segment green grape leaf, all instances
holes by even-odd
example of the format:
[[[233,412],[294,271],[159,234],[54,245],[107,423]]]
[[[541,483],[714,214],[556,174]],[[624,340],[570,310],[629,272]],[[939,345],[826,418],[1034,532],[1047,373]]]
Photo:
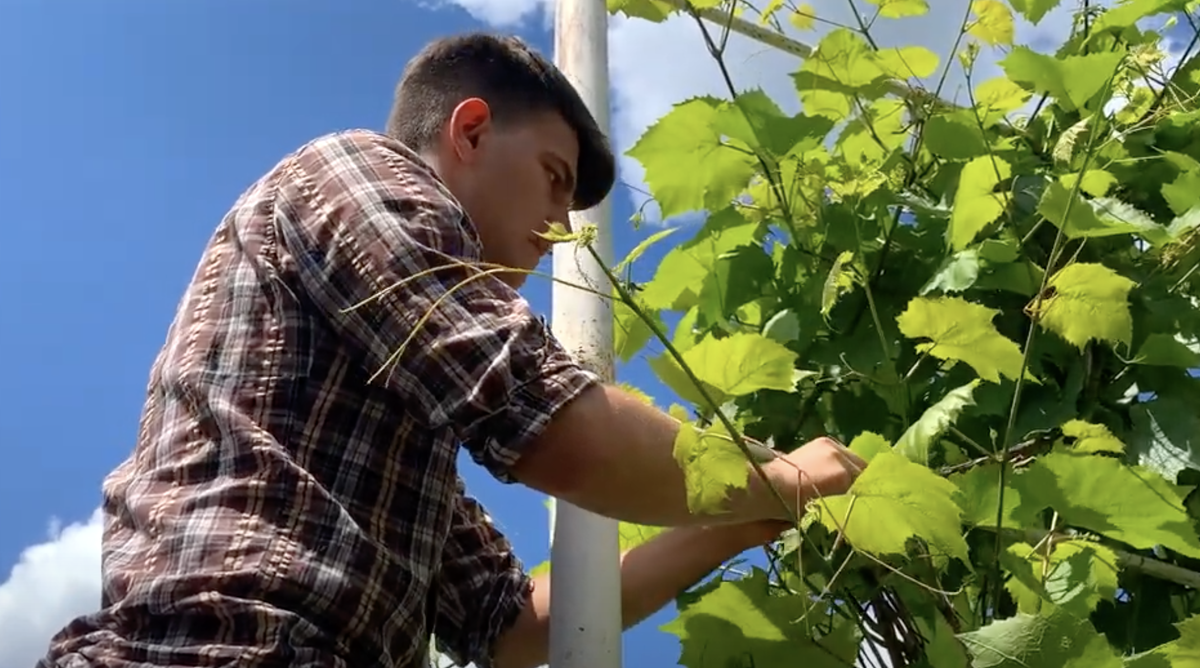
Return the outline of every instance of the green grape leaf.
[[[814,8],[810,5],[806,3],[797,6],[796,10],[789,14],[788,19],[790,24],[798,30],[806,31],[812,29],[815,25],[816,17]]]
[[[1073,195],[1067,186],[1057,180],[1048,185],[1038,205],[1038,212],[1048,220],[1063,230],[1067,238],[1081,238],[1100,237],[1136,233],[1142,230],[1137,225],[1111,217],[1101,217],[1087,202],[1077,195]]]
[[[724,322],[742,307],[761,299],[772,287],[775,265],[759,244],[747,244],[723,253],[715,262],[711,271],[705,278],[698,297],[698,302],[706,322]],[[758,324],[741,320],[748,325]]]
[[[730,489],[746,489],[750,470],[745,456],[725,431],[719,425],[703,430],[685,422],[677,433],[673,453],[684,474],[689,512],[699,515],[716,515],[724,512],[724,504]]]
[[[908,338],[930,340],[917,345],[918,350],[940,359],[961,361],[971,366],[982,379],[995,383],[999,382],[1002,375],[1014,380],[1021,375],[1023,356],[1017,343],[999,333],[992,322],[999,311],[955,297],[917,297],[910,301],[907,308],[897,319],[901,333]]]
[[[972,243],[978,234],[999,217],[1007,207],[1010,199],[1009,192],[996,192],[997,185],[1011,177],[1011,166],[999,157],[980,156],[971,160],[963,167],[954,200],[954,206],[947,231],[947,239],[952,250],[962,250]]]
[[[951,475],[949,479],[957,486],[956,501],[962,510],[964,523],[971,526],[995,527],[997,523],[999,496],[999,464],[984,464],[970,469],[965,472]],[[1007,474],[1009,483],[1006,487],[1003,500],[1004,513],[1001,517],[1002,527],[1017,528],[1031,525],[1036,519],[1035,513],[1028,510],[1028,506],[1022,503],[1022,485],[1012,483],[1015,478],[1022,476],[1023,472],[1010,470]]]
[[[799,338],[800,334],[800,323],[796,312],[790,309],[785,309],[775,314],[763,325],[762,334],[775,342],[785,345]]]
[[[1062,0],[1010,0],[1011,6],[1033,25],[1037,25],[1045,15],[1058,6]]]
[[[758,153],[778,159],[783,157],[804,139],[821,139],[828,133],[830,126],[827,119],[802,115],[787,116],[770,97],[758,88],[740,92],[733,103],[724,103],[714,122],[714,128],[718,133],[739,141]]]
[[[867,1],[879,7],[879,15],[886,18],[899,18],[921,16],[929,12],[929,6],[926,0],[869,0]]]
[[[612,274],[619,275],[629,267],[648,250],[651,246],[675,232],[679,228],[665,228],[651,235],[637,244],[626,256],[623,260],[616,265],[612,270]]]
[[[759,223],[747,220],[733,208],[725,208],[710,215],[701,230],[690,240],[670,250],[661,261],[653,279],[643,286],[641,298],[650,309],[686,310],[697,304],[703,285],[722,255],[738,247],[755,243],[762,227]]]
[[[1131,361],[1136,364],[1158,366],[1167,366],[1188,369],[1200,367],[1200,354],[1195,350],[1196,343],[1188,344],[1180,341],[1178,337],[1161,333],[1153,333],[1146,338]]]
[[[891,451],[892,447],[890,443],[880,435],[869,431],[864,431],[857,435],[848,446],[851,451],[858,455],[865,461],[869,462],[878,454]]]
[[[1112,600],[1117,593],[1119,566],[1116,554],[1110,549],[1097,543],[1078,540],[1072,540],[1033,546],[1026,543],[1011,544],[1001,556],[1002,563],[1013,576],[1005,586],[1016,601],[1020,612],[1034,615],[1042,612],[1047,603],[1081,618],[1087,618],[1101,601]],[[1047,558],[1046,549],[1052,550]]]
[[[811,604],[806,596],[798,595],[772,595],[766,574],[756,567],[751,575],[737,580],[721,581],[694,601],[682,606],[678,617],[659,627],[663,631],[677,636],[682,644],[678,664],[687,668],[707,668],[743,665],[747,657],[753,657],[754,665],[764,668],[792,665],[824,665],[830,661],[830,655],[813,643],[807,631],[808,625],[801,622]]]
[[[877,65],[889,76],[897,79],[924,78],[931,76],[938,69],[939,59],[937,55],[927,48],[915,46],[882,48],[876,52]]]
[[[820,311],[822,316],[828,317],[840,298],[851,291],[857,283],[857,271],[852,264],[854,257],[853,251],[844,251],[838,255],[825,280],[821,295],[821,306]]]
[[[781,344],[758,333],[742,332],[719,339],[709,336],[683,354],[683,358],[698,379],[716,389],[725,397],[741,396],[763,389],[794,391],[794,370],[797,354]]]
[[[973,394],[979,381],[972,381],[967,384],[950,391],[941,399],[926,410],[919,419],[910,426],[901,436],[894,447],[894,451],[912,461],[928,465],[930,446],[955,423],[964,409],[975,404]]]
[[[967,560],[967,545],[960,531],[960,509],[953,499],[957,487],[926,468],[892,452],[882,452],[874,457],[846,495],[826,498],[816,502],[822,524],[832,531],[842,530],[847,541],[856,548],[877,555],[904,554],[909,538],[919,538],[927,543],[932,554]]]
[[[613,14],[622,13],[632,18],[638,18],[657,23],[661,22],[678,10],[668,2],[661,0],[606,0],[606,6],[608,11]]]
[[[1098,169],[1088,169],[1082,176],[1081,191],[1095,198],[1104,197],[1117,183],[1117,178],[1109,171]],[[1074,187],[1075,183],[1079,178],[1079,173],[1063,174],[1059,178],[1059,182],[1069,193]]]
[[[1053,97],[1068,111],[1079,109],[1098,94],[1115,71],[1124,56],[1119,52],[1097,52],[1086,55],[1075,55],[1059,58],[1055,56],[1040,54],[1024,46],[1015,46],[1000,63],[1009,78],[1016,82],[1028,85],[1036,92],[1045,93]]]
[[[1041,508],[1051,508],[1059,513],[1065,523],[1094,531],[1142,550],[1162,545],[1193,558],[1200,558],[1200,541],[1184,507],[1182,490],[1148,469],[1129,466],[1116,459],[1067,451],[1056,451],[1039,458],[1021,478],[1022,499]]]
[[[1129,0],[1125,2],[1108,8],[1100,15],[1092,29],[1092,34],[1111,29],[1123,29],[1133,26],[1140,20],[1149,16],[1170,11],[1185,11],[1185,3],[1181,0]]]
[[[1072,263],[1056,273],[1048,282],[1049,296],[1036,305],[1040,324],[1080,349],[1093,339],[1112,343],[1131,344],[1133,324],[1128,301],[1129,292],[1135,285],[1133,281],[1118,274],[1102,264],[1090,263]]]
[[[723,208],[745,187],[754,173],[757,163],[751,155],[725,146],[713,126],[722,112],[726,103],[712,97],[698,97],[680,103],[648,129],[627,153],[645,167],[645,181],[660,207],[663,219],[691,211]],[[688,165],[688,169],[680,169],[679,165]]]
[[[973,0],[971,7],[974,18],[966,31],[973,36],[991,45],[1008,45],[1012,43],[1015,29],[1013,17],[1009,7],[999,0]]]
[[[1030,93],[1003,74],[984,81],[977,85],[973,95],[977,109],[989,116],[1006,114],[1019,108],[1026,104],[1031,97]]]
[[[1175,480],[1178,474],[1185,469],[1200,469],[1200,414],[1196,412],[1197,398],[1195,393],[1169,394],[1135,406],[1130,411],[1134,426],[1134,435],[1130,443],[1130,450],[1136,453],[1139,463],[1155,471],[1167,480]]]
[[[1200,615],[1193,615],[1187,619],[1174,625],[1181,637],[1159,647],[1158,651],[1170,661],[1173,668],[1184,666],[1192,668],[1200,664]]]
[[[963,292],[974,285],[979,276],[980,268],[980,252],[972,247],[954,254],[944,260],[933,277],[920,289],[919,294],[923,296],[935,292]]]
[[[705,395],[688,376],[672,355],[668,351],[661,354],[647,359],[647,363],[659,380],[681,398],[700,407],[709,407]],[[705,384],[703,388],[711,399],[719,405],[724,401],[721,393],[715,388]]]
[[[1111,432],[1106,426],[1099,424],[1093,424],[1078,419],[1074,419],[1062,424],[1063,435],[1068,438],[1074,439],[1072,450],[1083,453],[1112,453],[1119,454],[1125,452],[1125,445],[1117,438]]]
[[[956,110],[934,116],[926,122],[924,136],[925,147],[935,155],[951,160],[966,160],[987,155],[988,145],[972,112],[965,110]]]
[[[614,337],[614,353],[622,360],[628,362],[637,352],[643,348],[653,335],[652,329],[629,305],[619,298],[615,298],[613,303],[614,323],[613,331]],[[648,308],[643,301],[638,300],[641,308],[661,327],[662,323],[657,311]]]
[[[973,656],[972,668],[1122,668],[1122,660],[1086,618],[1082,619],[1062,609],[1055,608],[1038,615],[1019,613],[1012,617],[993,622],[977,630],[958,635]]]
[[[851,112],[855,95],[871,99],[883,96],[884,90],[867,91],[885,76],[871,47],[857,33],[846,28],[836,28],[822,38],[811,55],[805,59],[801,67],[793,76],[805,113],[810,116],[821,116],[837,122],[847,118]]]

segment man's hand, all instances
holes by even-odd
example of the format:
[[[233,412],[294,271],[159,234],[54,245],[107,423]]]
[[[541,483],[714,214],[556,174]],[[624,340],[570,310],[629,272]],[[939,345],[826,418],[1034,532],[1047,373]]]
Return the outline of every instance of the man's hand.
[[[798,449],[766,464],[764,468],[794,512],[800,515],[808,502],[821,497],[838,495],[847,492],[851,485],[866,466],[866,462],[847,448],[833,439],[822,437],[809,442]],[[779,519],[785,519],[784,509],[779,508]]]

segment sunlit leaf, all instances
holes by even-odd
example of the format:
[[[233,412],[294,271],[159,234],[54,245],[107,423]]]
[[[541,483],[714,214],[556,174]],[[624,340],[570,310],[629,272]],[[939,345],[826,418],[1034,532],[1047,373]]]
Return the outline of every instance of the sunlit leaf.
[[[1085,55],[1075,55],[1062,58],[1038,53],[1024,46],[1016,46],[1000,63],[1011,80],[1027,85],[1036,92],[1049,94],[1070,111],[1083,106],[1100,91],[1115,71],[1122,58],[1122,54],[1118,52],[1098,52]]]
[[[925,15],[930,10],[926,0],[868,0],[870,3],[878,6],[880,16],[891,18],[900,18]]]
[[[658,202],[663,218],[690,211],[725,207],[748,182],[755,169],[754,159],[744,152],[725,146],[713,126],[722,108],[722,101],[709,97],[699,97],[681,103],[646,131],[627,154],[638,160],[645,169],[645,178],[652,194]],[[690,164],[690,169],[679,169],[678,164]]]
[[[909,302],[908,308],[897,319],[901,332],[908,338],[929,340],[918,344],[917,349],[940,359],[961,361],[971,366],[982,379],[998,383],[1002,374],[1014,380],[1021,375],[1023,355],[1017,343],[999,333],[991,322],[1000,312],[956,297],[940,297],[934,298],[918,297]]]
[[[842,530],[850,544],[857,548],[877,555],[902,554],[910,537],[924,540],[935,554],[966,559],[967,545],[960,532],[960,511],[953,499],[957,487],[928,469],[891,452],[884,452],[876,455],[846,495],[824,499],[819,504],[822,524],[832,530]]]
[[[1052,276],[1047,287],[1052,293],[1040,302],[1040,324],[1081,349],[1088,341],[1095,340],[1130,345],[1133,325],[1128,300],[1129,293],[1134,285],[1133,281],[1100,264],[1090,263],[1073,263]]]
[[[1002,158],[983,156],[972,160],[963,167],[954,201],[954,207],[947,232],[950,247],[955,251],[962,250],[972,243],[980,232],[998,219],[1008,205],[1010,194],[997,186],[1011,177],[1011,167]]]
[[[968,28],[968,33],[991,45],[1008,45],[1012,43],[1015,29],[1013,18],[1009,7],[1000,0],[973,0],[972,5],[973,20]]]

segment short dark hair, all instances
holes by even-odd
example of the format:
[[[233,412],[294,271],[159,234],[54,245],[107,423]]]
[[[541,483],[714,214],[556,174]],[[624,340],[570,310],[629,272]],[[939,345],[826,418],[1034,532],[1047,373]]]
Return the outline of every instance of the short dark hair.
[[[467,98],[478,97],[488,102],[497,123],[511,122],[535,112],[558,112],[575,131],[580,147],[573,209],[585,210],[599,203],[611,189],[615,180],[615,159],[608,140],[575,89],[558,68],[516,37],[474,32],[436,40],[424,47],[407,65],[396,88],[394,102],[387,122],[386,133],[419,152],[432,146],[457,105]]]

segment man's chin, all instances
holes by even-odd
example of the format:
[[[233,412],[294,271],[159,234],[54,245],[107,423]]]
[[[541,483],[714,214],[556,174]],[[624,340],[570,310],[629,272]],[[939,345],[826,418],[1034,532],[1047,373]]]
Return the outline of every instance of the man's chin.
[[[519,290],[525,283],[528,277],[528,273],[521,271],[502,271],[496,275],[500,280],[515,290]]]

